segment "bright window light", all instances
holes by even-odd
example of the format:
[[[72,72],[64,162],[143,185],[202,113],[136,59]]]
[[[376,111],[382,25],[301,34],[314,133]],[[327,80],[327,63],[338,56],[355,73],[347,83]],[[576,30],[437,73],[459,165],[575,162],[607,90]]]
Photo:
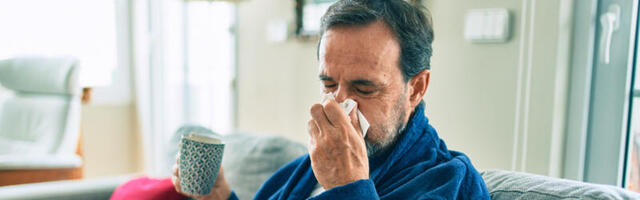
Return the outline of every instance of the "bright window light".
[[[194,123],[207,125],[215,131],[222,133],[227,133],[231,131],[233,122],[232,117],[233,108],[232,99],[232,83],[234,75],[234,34],[230,31],[234,22],[233,4],[222,2],[211,3],[207,2],[189,2],[187,6],[188,17],[187,36],[187,78],[186,83],[189,88],[188,116],[188,120]]]
[[[81,67],[80,84],[85,87],[105,86],[111,84],[111,73],[116,66],[116,46],[115,1],[53,0],[20,0],[18,1],[0,1],[0,26],[2,30],[0,34],[0,60],[20,55],[42,55],[46,56],[69,55],[79,58]]]

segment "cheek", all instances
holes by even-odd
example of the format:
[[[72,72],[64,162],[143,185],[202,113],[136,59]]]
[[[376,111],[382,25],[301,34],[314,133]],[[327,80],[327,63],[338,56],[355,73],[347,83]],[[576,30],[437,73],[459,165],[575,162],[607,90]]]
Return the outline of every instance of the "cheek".
[[[356,100],[360,103],[359,108],[371,125],[370,130],[367,134],[371,134],[370,139],[377,141],[384,139],[387,131],[392,131],[398,123],[398,114],[407,108],[408,101],[400,102],[407,98],[403,98],[399,95],[406,95],[401,93],[397,93],[392,95],[381,96],[373,99],[366,99]]]
[[[384,141],[388,136],[389,132],[392,127],[392,125],[396,120],[392,118],[392,114],[387,111],[392,109],[386,105],[371,105],[362,107],[361,111],[366,118],[370,125],[367,135],[367,139],[368,141],[376,143]]]
[[[386,101],[382,99],[372,99],[370,100],[364,100],[358,101],[360,105],[359,106],[360,111],[361,111],[371,125],[372,126],[377,126],[388,123],[393,112],[393,105],[389,103],[391,101]]]
[[[373,98],[361,98],[355,99],[359,104],[359,108],[364,115],[368,118],[370,122],[373,121],[381,123],[387,120],[391,117],[394,112],[395,106],[401,94],[395,93],[390,94],[385,94],[377,96]]]

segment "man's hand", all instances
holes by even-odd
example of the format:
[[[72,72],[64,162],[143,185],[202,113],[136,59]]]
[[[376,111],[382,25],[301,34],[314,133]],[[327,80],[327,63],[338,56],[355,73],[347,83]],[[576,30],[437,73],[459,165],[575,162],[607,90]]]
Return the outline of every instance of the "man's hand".
[[[181,189],[180,185],[179,166],[179,153],[176,157],[176,162],[173,167],[173,171],[172,182],[176,191],[181,194],[199,200],[225,200],[229,198],[231,194],[231,189],[226,180],[224,176],[223,168],[221,167],[217,178],[213,187],[210,193],[206,195],[202,196],[198,196],[190,194],[184,193]]]
[[[369,166],[365,143],[361,131],[357,128],[359,124],[355,109],[347,117],[338,103],[334,100],[329,100],[324,106],[320,104],[316,104],[311,107],[311,111],[312,118],[308,123],[308,130],[310,135],[309,146],[310,157],[313,171],[318,181],[323,188],[328,190],[334,187],[344,185],[359,180],[369,178]]]

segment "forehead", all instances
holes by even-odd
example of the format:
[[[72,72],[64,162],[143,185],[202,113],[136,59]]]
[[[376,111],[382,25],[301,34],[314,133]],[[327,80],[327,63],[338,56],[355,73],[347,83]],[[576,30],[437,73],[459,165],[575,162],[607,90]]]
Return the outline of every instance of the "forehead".
[[[369,77],[377,75],[388,76],[401,76],[399,57],[400,57],[400,47],[397,41],[385,23],[381,21],[377,21],[367,25],[357,26],[339,26],[333,27],[324,33],[319,47],[320,73],[331,76],[365,76]],[[361,79],[367,77],[357,77]]]

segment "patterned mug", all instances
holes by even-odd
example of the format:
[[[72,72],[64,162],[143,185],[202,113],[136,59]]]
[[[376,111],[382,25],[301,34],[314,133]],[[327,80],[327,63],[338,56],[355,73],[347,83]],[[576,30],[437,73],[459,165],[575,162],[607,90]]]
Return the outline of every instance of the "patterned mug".
[[[194,133],[190,133],[182,136],[180,146],[179,170],[180,178],[180,187],[183,192],[196,195],[204,195],[209,194],[216,181],[220,168],[224,149],[224,145],[220,139],[206,135]]]

